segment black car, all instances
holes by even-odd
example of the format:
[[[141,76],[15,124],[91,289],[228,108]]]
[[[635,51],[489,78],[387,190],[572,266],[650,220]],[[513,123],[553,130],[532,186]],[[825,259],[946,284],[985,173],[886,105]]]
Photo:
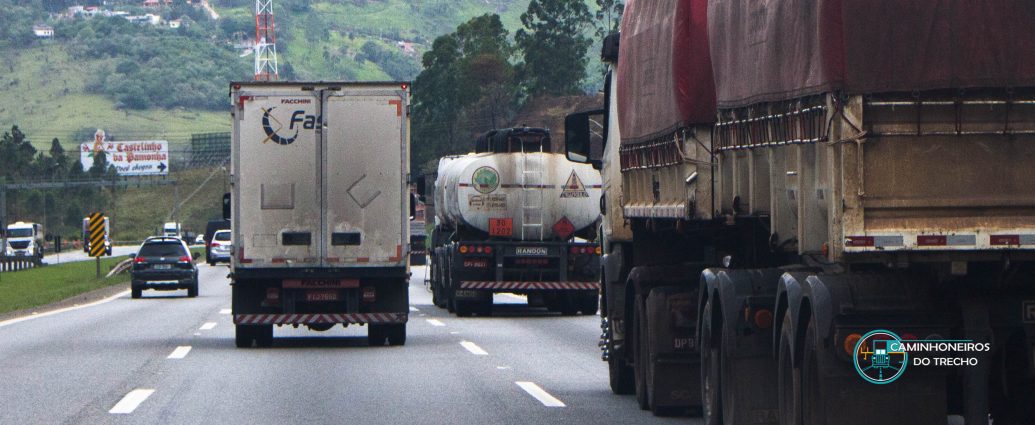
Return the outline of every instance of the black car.
[[[133,266],[131,270],[131,286],[132,298],[140,298],[144,289],[168,290],[187,289],[189,297],[196,297],[198,293],[198,271],[194,261],[198,255],[190,252],[186,243],[181,239],[173,237],[152,237],[145,240],[136,254],[131,254],[133,261]]]

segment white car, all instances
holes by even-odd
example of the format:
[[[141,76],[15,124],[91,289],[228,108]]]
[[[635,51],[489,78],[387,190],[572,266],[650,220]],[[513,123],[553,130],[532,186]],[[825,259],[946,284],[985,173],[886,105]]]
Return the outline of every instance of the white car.
[[[204,235],[199,235],[195,238],[194,243],[196,245],[201,245],[205,243],[204,240]]]
[[[209,254],[207,259],[208,265],[213,265],[217,262],[221,262],[221,261],[229,263],[231,259],[232,246],[231,239],[231,230],[220,230],[215,232],[209,246]]]

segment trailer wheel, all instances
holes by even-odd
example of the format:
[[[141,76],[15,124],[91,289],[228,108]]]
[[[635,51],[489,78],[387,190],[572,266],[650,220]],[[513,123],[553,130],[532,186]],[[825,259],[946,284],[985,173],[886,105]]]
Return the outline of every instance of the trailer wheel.
[[[251,348],[254,337],[252,334],[252,327],[248,325],[235,325],[235,344],[237,348]]]
[[[388,345],[393,346],[400,346],[405,344],[406,338],[406,324],[393,324],[388,326],[386,332],[387,335]]]
[[[578,301],[579,303],[579,310],[585,315],[596,315],[599,309],[599,295],[595,291],[590,295],[585,295],[580,297]]]
[[[256,328],[256,346],[261,348],[265,348],[273,346],[273,325],[261,325]]]
[[[649,410],[650,408],[647,390],[646,367],[647,369],[647,353],[645,313],[643,303],[640,296],[637,296],[635,310],[635,332],[633,340],[635,349],[634,362],[635,389],[636,399],[639,407],[643,410]]]
[[[458,300],[454,299],[453,303],[455,314],[459,317],[468,317],[473,314],[474,310],[473,302],[465,300]]]
[[[138,299],[142,297],[142,292],[144,290],[140,287],[135,286],[131,286],[131,298],[134,299]]]
[[[781,424],[788,424],[797,425],[801,423],[801,380],[800,370],[794,366],[792,351],[795,333],[792,327],[790,315],[785,315],[782,324],[778,343],[777,368],[777,380],[779,415]]]
[[[476,312],[479,316],[488,317],[492,315],[493,307],[493,299],[491,293],[487,300],[483,300],[478,303],[477,311]]]
[[[621,358],[616,354],[612,344],[609,350],[611,354],[608,360],[609,382],[612,392],[617,395],[627,395],[635,392],[634,370]]]
[[[701,346],[702,409],[704,424],[709,425],[722,425],[721,390],[721,383],[719,379],[721,368],[721,361],[719,349],[716,343],[713,325],[714,297],[709,297],[702,312],[700,348]]]
[[[815,320],[810,320],[807,326],[802,347],[801,379],[800,383],[801,411],[802,423],[806,425],[823,424],[822,402],[822,394],[820,386],[821,379],[818,366],[819,361],[816,346],[816,329]]]
[[[388,335],[387,325],[375,324],[368,324],[368,346],[384,346]]]

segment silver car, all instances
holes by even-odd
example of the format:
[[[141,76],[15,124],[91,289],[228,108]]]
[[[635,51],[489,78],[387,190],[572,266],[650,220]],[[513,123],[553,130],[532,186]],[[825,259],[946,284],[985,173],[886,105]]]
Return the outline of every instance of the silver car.
[[[219,230],[214,234],[209,246],[210,249],[208,259],[208,264],[213,265],[217,262],[221,262],[221,261],[229,263],[232,251],[231,236],[231,230]]]

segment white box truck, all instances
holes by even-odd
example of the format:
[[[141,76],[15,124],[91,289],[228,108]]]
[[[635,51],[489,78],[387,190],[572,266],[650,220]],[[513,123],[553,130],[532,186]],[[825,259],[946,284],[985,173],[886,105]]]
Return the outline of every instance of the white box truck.
[[[369,345],[404,345],[408,315],[409,169],[409,83],[249,82],[231,84],[233,129],[230,221],[234,251],[232,262],[232,307],[237,347],[271,346],[274,325],[306,326],[319,332],[337,325],[367,325]]]

